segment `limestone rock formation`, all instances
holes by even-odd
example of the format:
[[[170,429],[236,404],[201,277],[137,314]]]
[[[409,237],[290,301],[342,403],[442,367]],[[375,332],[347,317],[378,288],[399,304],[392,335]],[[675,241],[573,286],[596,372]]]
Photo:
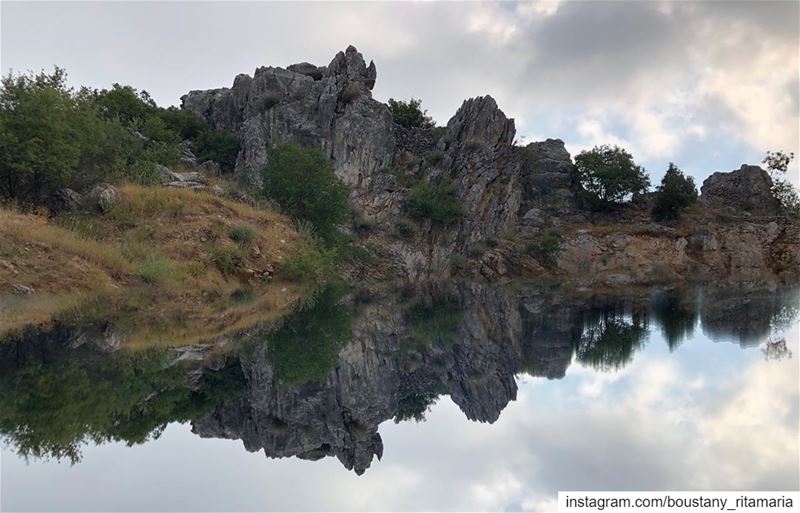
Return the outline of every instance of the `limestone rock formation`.
[[[758,166],[742,165],[740,169],[727,173],[717,172],[708,177],[702,184],[700,199],[713,206],[721,206],[762,215],[777,215],[780,211],[780,204],[771,191],[772,181],[768,173]]]
[[[337,174],[349,185],[359,184],[377,170],[389,165],[394,148],[392,118],[387,106],[373,99],[370,92],[376,80],[376,69],[374,63],[366,65],[362,55],[352,45],[343,52],[339,52],[327,67],[319,67],[306,63],[292,65],[287,68],[259,67],[253,76],[237,75],[232,87],[206,91],[191,91],[182,98],[182,107],[196,113],[215,127],[232,130],[238,134],[243,146],[236,164],[236,172],[253,184],[261,183],[260,172],[266,163],[268,146],[277,142],[290,142],[319,148],[333,160]]]

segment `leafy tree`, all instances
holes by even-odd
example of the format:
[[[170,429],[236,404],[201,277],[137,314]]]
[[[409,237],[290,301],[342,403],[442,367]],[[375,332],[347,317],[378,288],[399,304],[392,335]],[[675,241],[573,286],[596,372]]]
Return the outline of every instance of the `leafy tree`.
[[[196,139],[204,130],[208,129],[208,125],[203,121],[192,111],[180,109],[172,106],[166,109],[162,109],[159,113],[159,117],[169,129],[180,134],[181,139]]]
[[[129,86],[115,83],[110,90],[101,90],[96,92],[96,102],[100,109],[101,114],[106,118],[117,118],[127,126],[133,126],[142,123],[157,112],[157,105],[146,91],[139,91]]]
[[[455,186],[450,178],[444,177],[437,184],[432,185],[426,180],[421,180],[411,188],[410,213],[412,217],[430,219],[432,223],[444,225],[453,222],[461,216],[462,208],[454,196]]]
[[[649,180],[643,168],[635,164],[630,153],[618,146],[602,145],[587,151],[583,151],[575,158],[576,172],[581,185],[591,194],[591,198],[604,206],[610,206],[622,203],[628,200],[635,194],[646,192],[650,185]]]
[[[290,215],[310,222],[319,237],[329,244],[334,242],[338,237],[336,225],[345,221],[350,213],[347,202],[348,188],[335,174],[332,162],[316,148],[306,148],[293,144],[277,144],[268,151],[268,162],[263,171],[264,193],[275,201]]]
[[[681,211],[696,201],[698,196],[697,188],[692,177],[686,177],[680,169],[672,163],[669,163],[668,169],[657,190],[652,214],[655,219],[660,221],[677,219]]]
[[[393,117],[394,122],[406,128],[431,128],[435,127],[435,123],[431,117],[426,115],[428,110],[421,110],[421,100],[412,98],[408,102],[401,100],[397,100],[390,98],[388,104]]]
[[[75,172],[81,156],[81,132],[76,120],[77,105],[67,84],[64,70],[56,67],[52,74],[41,73],[36,75],[25,74],[14,77],[10,74],[3,78],[0,93],[0,186],[4,195],[13,198],[40,198],[51,189],[61,186],[69,180]]]
[[[785,179],[789,164],[794,158],[794,153],[786,153],[782,151],[768,151],[763,163],[767,166],[767,169],[770,173],[773,183],[771,191],[773,195],[785,210],[796,215],[800,212],[800,197],[794,187],[789,181]]]

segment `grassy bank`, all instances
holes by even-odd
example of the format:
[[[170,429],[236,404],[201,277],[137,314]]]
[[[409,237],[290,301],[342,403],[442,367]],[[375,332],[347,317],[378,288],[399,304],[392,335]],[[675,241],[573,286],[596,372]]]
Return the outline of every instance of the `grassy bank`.
[[[100,323],[112,318],[114,326],[130,345],[183,344],[218,335],[287,313],[302,293],[301,283],[281,277],[281,263],[311,250],[309,242],[296,232],[286,217],[207,194],[185,190],[127,185],[119,187],[119,201],[105,215],[94,211],[67,213],[52,218],[20,212],[12,208],[0,209],[0,300],[4,304],[0,333],[57,319],[75,323]]]

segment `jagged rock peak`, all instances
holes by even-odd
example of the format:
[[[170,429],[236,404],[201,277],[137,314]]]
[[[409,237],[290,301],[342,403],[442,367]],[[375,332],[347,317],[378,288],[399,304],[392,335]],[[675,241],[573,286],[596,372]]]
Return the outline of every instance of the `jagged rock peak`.
[[[492,148],[512,145],[515,134],[514,120],[507,118],[495,101],[490,95],[465,100],[454,116],[450,120],[447,125],[448,130],[453,138],[461,142],[485,145]]]
[[[343,75],[350,81],[362,83],[370,90],[374,87],[377,74],[376,68],[373,61],[367,66],[362,55],[354,46],[350,45],[344,52],[338,52],[328,66],[327,70],[330,75]]]

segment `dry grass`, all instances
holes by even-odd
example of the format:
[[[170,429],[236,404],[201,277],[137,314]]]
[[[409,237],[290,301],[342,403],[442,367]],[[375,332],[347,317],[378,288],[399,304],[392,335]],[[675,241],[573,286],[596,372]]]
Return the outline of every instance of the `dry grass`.
[[[78,213],[52,219],[0,208],[0,300],[10,298],[14,283],[33,288],[35,294],[14,298],[14,319],[5,316],[0,324],[0,333],[31,323],[42,323],[75,303],[77,298],[105,296],[147,299],[138,301],[118,299],[110,304],[125,302],[140,329],[130,331],[131,341],[141,347],[151,343],[182,343],[244,327],[250,322],[286,313],[302,292],[296,285],[273,282],[266,278],[280,261],[297,250],[304,243],[286,218],[274,212],[260,210],[208,194],[187,190],[124,185],[119,188],[120,200],[108,214]],[[256,298],[251,305],[236,304],[226,299],[243,286],[253,290]],[[213,259],[221,252],[235,254],[235,265],[223,272]],[[248,226],[248,237],[230,237],[241,226]]]

